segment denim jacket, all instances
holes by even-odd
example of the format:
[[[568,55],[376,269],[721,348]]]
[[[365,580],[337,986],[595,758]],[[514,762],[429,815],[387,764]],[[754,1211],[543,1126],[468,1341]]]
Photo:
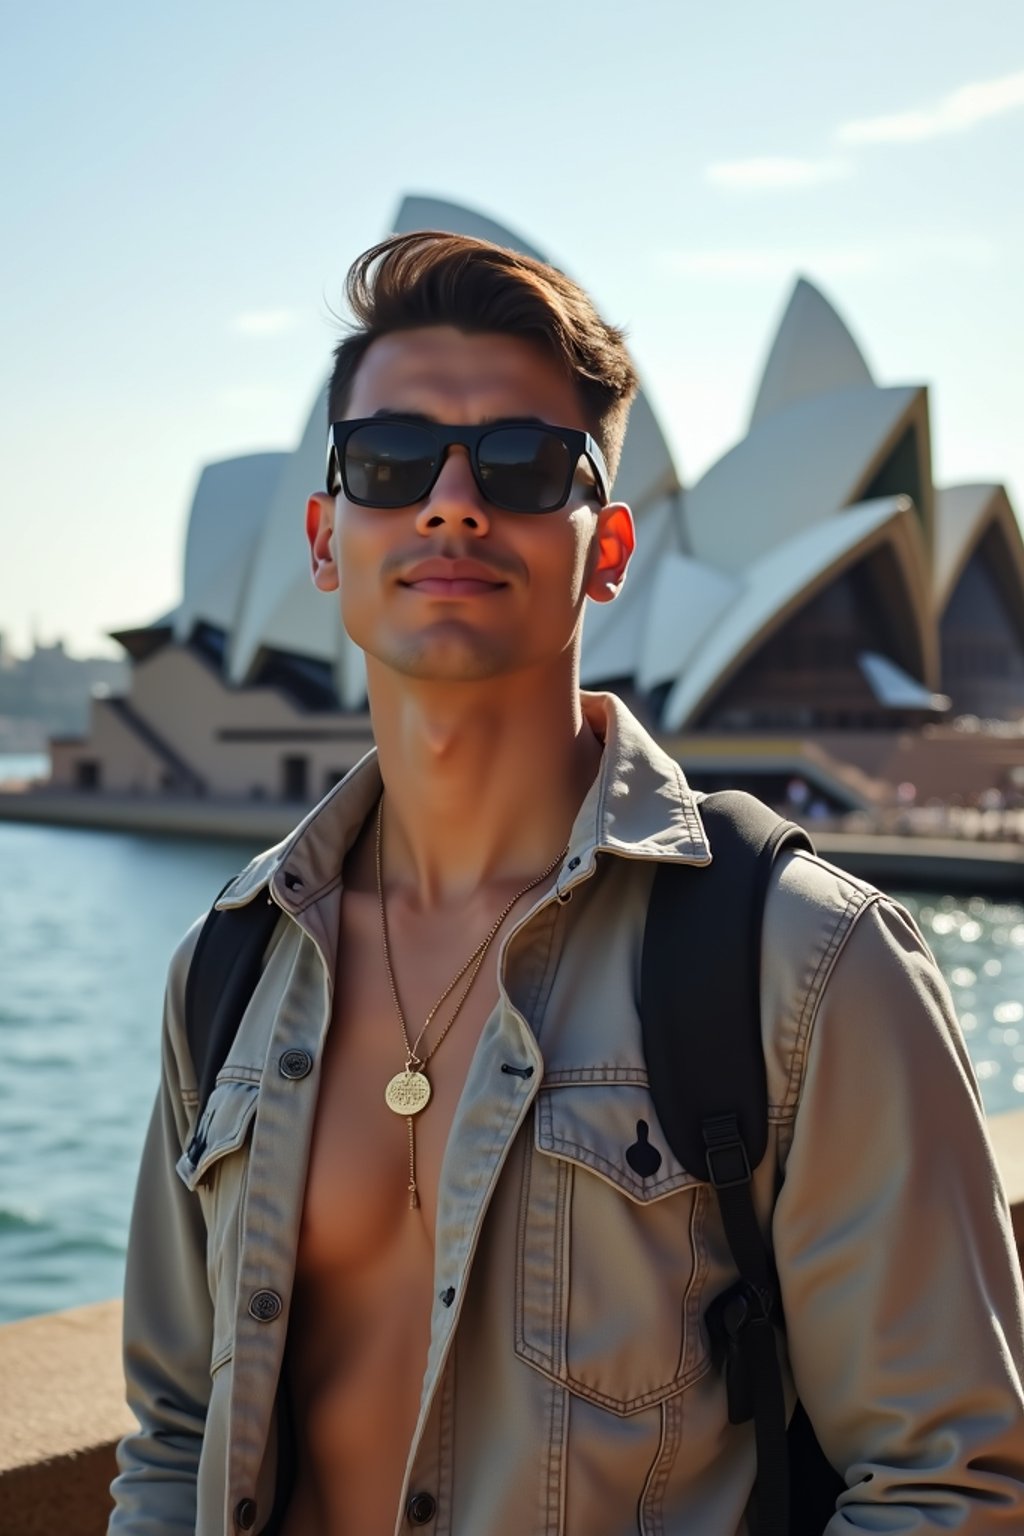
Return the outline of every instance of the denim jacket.
[[[740,1536],[755,1466],[752,1425],[729,1425],[722,1376],[712,1365],[704,1312],[735,1275],[712,1193],[672,1156],[651,1101],[637,1004],[643,923],[654,870],[663,861],[705,867],[713,856],[684,774],[612,695],[583,695],[585,714],[606,745],[599,774],[580,809],[556,883],[503,938],[498,998],[481,1036],[451,1128],[439,1186],[431,1342],[395,1533],[419,1524],[442,1536]],[[787,1326],[779,1342],[789,1400],[802,1399],[827,1455],[848,1481],[827,1536],[854,1531],[1024,1531],[1024,1307],[1008,1219],[966,1051],[937,967],[906,912],[870,887],[799,851],[783,857],[766,905],[761,1000],[769,1099],[769,1148],[753,1179],[756,1211],[774,1250]],[[331,1010],[343,860],[380,795],[380,775],[372,753],[276,848],[257,858],[221,897],[222,906],[270,900],[283,912],[258,985],[196,1132],[197,1082],[184,1040],[183,989],[198,924],[171,961],[164,1028],[162,1081],[142,1161],[130,1240],[125,1299],[125,1368],[139,1429],[120,1444],[112,1534],[220,1536],[268,1527],[278,1475],[276,1393],[282,1364],[320,1061]],[[661,1164],[642,1178],[625,1157],[644,1120]]]

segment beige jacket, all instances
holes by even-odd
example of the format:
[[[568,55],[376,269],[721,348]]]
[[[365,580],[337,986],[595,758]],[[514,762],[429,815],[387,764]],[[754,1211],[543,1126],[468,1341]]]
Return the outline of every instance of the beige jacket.
[[[651,878],[659,860],[705,866],[711,858],[696,802],[680,771],[614,697],[588,695],[584,707],[606,743],[601,772],[580,810],[556,885],[503,939],[499,999],[484,1029],[451,1130],[439,1195],[431,1346],[396,1533],[419,1521],[435,1536],[730,1536],[741,1531],[755,1464],[752,1428],[728,1426],[723,1381],[710,1362],[704,1310],[735,1278],[713,1197],[671,1155],[650,1100],[637,1007],[639,955]],[[803,1398],[825,1450],[850,1483],[829,1531],[1024,1532],[1024,1322],[1009,1225],[967,1056],[943,982],[914,924],[890,899],[800,852],[786,857],[766,908],[762,1001],[770,1110],[769,1152],[755,1175],[755,1202],[773,1243],[786,1314],[786,1383]],[[287,915],[206,1112],[205,1149],[195,1168],[188,1158],[197,1087],[183,1039],[183,987],[197,927],[174,955],[167,994],[162,1084],[143,1158],[131,1236],[125,1306],[127,1391],[141,1428],[121,1443],[111,1532],[147,1536],[265,1529],[273,1503],[277,1463],[275,1412],[321,1052],[330,1015],[342,860],[381,792],[372,754],[317,807],[287,842],[256,859],[222,898],[223,906],[270,899]],[[658,1174],[641,1180],[624,1158],[643,1119],[663,1159]]]

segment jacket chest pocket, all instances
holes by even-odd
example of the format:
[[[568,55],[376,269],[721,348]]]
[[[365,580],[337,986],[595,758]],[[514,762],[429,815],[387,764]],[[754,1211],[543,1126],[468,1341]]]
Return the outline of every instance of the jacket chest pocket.
[[[706,1266],[702,1232],[707,1190],[680,1166],[661,1134],[646,1085],[634,1082],[573,1083],[541,1089],[536,1103],[534,1145],[527,1156],[517,1233],[516,1351],[524,1360],[578,1394],[620,1415],[636,1413],[681,1391],[708,1369],[709,1357],[700,1315]]]
[[[243,1213],[248,1177],[248,1146],[258,1101],[258,1085],[250,1082],[224,1081],[216,1083],[188,1146],[175,1167],[187,1188],[199,1197],[207,1229],[207,1276],[214,1307],[214,1322],[211,1373],[232,1355]]]

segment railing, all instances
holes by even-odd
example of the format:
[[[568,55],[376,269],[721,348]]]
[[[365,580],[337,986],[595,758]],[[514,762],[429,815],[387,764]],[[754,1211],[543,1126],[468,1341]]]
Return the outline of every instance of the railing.
[[[120,1304],[113,1301],[33,1318],[0,1328],[0,1534],[15,1536],[104,1536],[110,1508],[109,1485],[115,1473],[114,1447],[133,1422],[124,1404],[120,1360]],[[991,1118],[989,1129],[1010,1205],[1018,1254],[1024,1267],[1024,1110]]]

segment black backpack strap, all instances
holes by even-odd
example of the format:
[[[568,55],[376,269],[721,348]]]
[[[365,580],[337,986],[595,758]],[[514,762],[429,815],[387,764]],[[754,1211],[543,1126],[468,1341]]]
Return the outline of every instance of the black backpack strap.
[[[731,1422],[754,1420],[758,1464],[750,1512],[755,1536],[788,1536],[789,1498],[785,1404],[773,1324],[778,1308],[774,1267],[755,1215],[750,1180],[767,1147],[767,1088],[760,1019],[760,957],[763,908],[775,860],[784,848],[814,849],[806,833],[745,793],[729,791],[704,798],[701,808],[714,859],[707,869],[663,865],[655,872],[642,955],[641,1006],[644,1045],[652,1096],[662,1128],[675,1154],[690,1172],[713,1183],[739,1281],[711,1304],[706,1319],[717,1361],[724,1368]]]
[[[261,891],[251,902],[236,908],[220,909],[213,903],[198,937],[186,979],[184,1003],[186,1038],[198,1084],[197,1128],[202,1122],[203,1112],[261,974],[266,950],[281,913],[268,894]],[[194,1165],[203,1152],[194,1139],[188,1154]],[[218,901],[233,881],[229,881],[219,894]]]

